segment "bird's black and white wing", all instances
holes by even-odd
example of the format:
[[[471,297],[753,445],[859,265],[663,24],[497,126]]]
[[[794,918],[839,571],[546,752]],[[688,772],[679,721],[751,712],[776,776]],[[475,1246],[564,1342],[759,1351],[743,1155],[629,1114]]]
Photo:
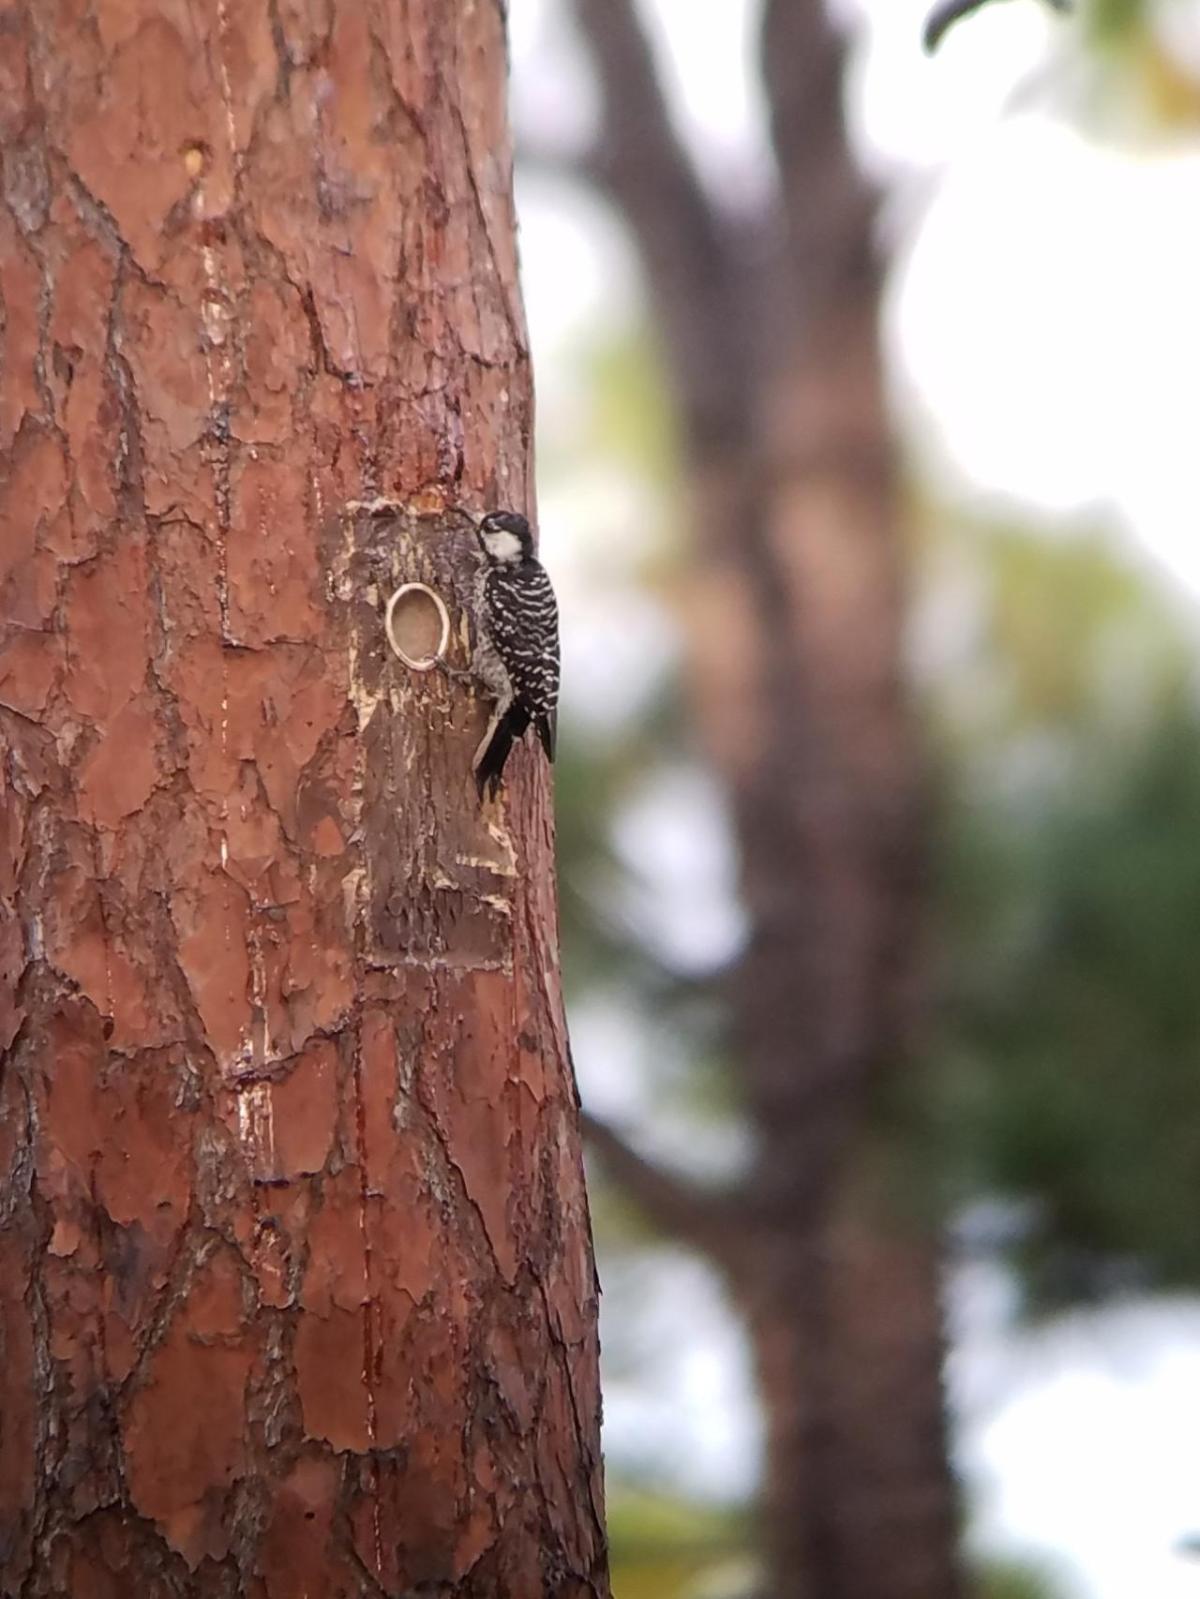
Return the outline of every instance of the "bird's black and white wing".
[[[560,669],[557,605],[548,575],[536,559],[491,566],[484,579],[481,605],[484,634],[481,648],[477,650],[478,673],[497,696],[497,710],[476,756],[475,771],[480,792],[497,790],[512,746],[533,724],[549,760],[554,758]]]
[[[537,729],[548,754],[552,759],[556,711],[560,682],[560,654],[557,605],[550,579],[539,562],[527,562],[516,568],[497,567],[488,573],[485,591],[492,643],[509,674],[514,699]]]

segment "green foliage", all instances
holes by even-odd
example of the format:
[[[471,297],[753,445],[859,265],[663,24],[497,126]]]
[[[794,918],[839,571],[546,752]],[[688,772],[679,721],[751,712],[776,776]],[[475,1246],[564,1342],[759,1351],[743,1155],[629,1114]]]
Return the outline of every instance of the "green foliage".
[[[611,824],[627,779],[633,750],[628,740],[589,749],[564,738],[556,761],[556,804],[560,910],[563,929],[564,980],[569,995],[577,995],[602,984],[628,980],[637,955],[617,908],[625,874],[611,843]]]
[[[979,612],[972,649],[936,691],[932,710],[951,729],[947,760],[952,765],[1012,756],[1019,742],[1064,740],[1066,752],[1102,750],[1107,736],[1139,723],[1182,689],[1194,667],[1193,650],[1160,590],[1101,536],[1082,533],[1054,535],[1021,527],[967,526],[951,536],[954,555],[969,562]],[[935,550],[932,582],[939,582]]]
[[[1192,978],[1200,904],[1200,720],[1194,687],[1197,656],[1190,623],[1143,571],[1100,536],[1056,536],[1018,526],[972,526],[932,533],[921,582],[936,589],[947,565],[966,578],[969,645],[937,675],[929,706],[940,770],[936,1042],[880,1110],[880,1168],[901,1199],[928,1214],[988,1195],[1016,1199],[1031,1220],[1012,1251],[1034,1307],[1053,1307],[1135,1281],[1167,1287],[1200,1285],[1200,1234],[1194,1226],[1194,1196],[1200,1176],[1200,986]],[[564,744],[558,777],[560,870],[567,980],[572,994],[607,992],[671,1035],[665,1052],[646,1034],[658,1103],[711,1124],[734,1117],[736,1075],[724,1053],[721,974],[699,979],[669,970],[631,921],[637,886],[612,843],[614,819],[663,760],[680,758],[685,713],[669,681],[641,720],[583,748]],[[661,492],[674,456],[668,411],[644,342],[631,336],[594,353],[588,447]],[[599,1203],[600,1230],[619,1247],[644,1241],[631,1208],[609,1194]],[[653,584],[672,572],[678,554],[661,538],[631,581]],[[924,1192],[902,1192],[914,1169],[932,1177]]]
[[[931,53],[937,49],[943,37],[954,25],[990,4],[992,0],[942,0],[930,13],[925,26],[923,42],[926,50]],[[1057,11],[1071,10],[1071,0],[1046,0]]]
[[[745,1508],[685,1500],[619,1481],[610,1485],[608,1508],[613,1599],[748,1599],[759,1591],[753,1550],[754,1528]],[[1064,1592],[1041,1567],[1024,1561],[991,1558],[978,1562],[973,1574],[973,1591],[979,1599],[1064,1599]]]
[[[1085,11],[1085,19],[1092,38],[1098,43],[1107,44],[1123,42],[1148,24],[1150,8],[1146,0],[1091,0]]]
[[[1056,11],[1078,13],[1079,27],[1061,29],[1059,45],[1072,52],[1081,71],[1059,85],[1059,109],[1077,114],[1093,132],[1118,129],[1122,139],[1194,125],[1200,117],[1200,84],[1193,66],[1167,45],[1162,24],[1174,13],[1184,13],[1191,0],[1046,0]],[[933,53],[950,30],[992,4],[994,0],[941,0],[931,8],[924,30],[925,49]],[[1185,14],[1181,27],[1189,25]]]
[[[657,360],[650,341],[637,326],[592,345],[585,357],[593,406],[592,425],[597,448],[624,462],[628,470],[663,486],[673,486],[677,477],[680,454],[675,411],[665,384],[661,362]]]
[[[658,993],[673,980],[638,941],[621,907],[632,885],[612,843],[614,821],[641,781],[664,759],[678,756],[684,721],[673,683],[665,682],[638,718],[603,737],[574,738],[564,726],[556,767],[557,840],[565,981],[570,994],[621,983]],[[542,474],[573,476],[606,466],[623,480],[648,488],[650,499],[665,506],[675,484],[678,457],[673,410],[648,335],[638,324],[588,341],[578,352],[587,401],[582,418],[556,444],[554,434],[542,445]],[[652,588],[669,542],[658,525],[650,525],[628,580],[629,587]],[[604,569],[605,586],[614,586],[613,603],[619,607],[621,576],[610,560]]]
[[[700,1504],[619,1485],[610,1490],[607,1507],[614,1599],[744,1599],[751,1591],[753,1572],[745,1512],[724,1507]]]
[[[1200,1178],[1200,988],[1194,976],[1200,905],[1200,714],[1190,687],[1191,651],[1178,626],[1137,577],[1094,543],[1037,546],[1025,536],[994,536],[992,612],[973,671],[977,690],[993,710],[970,726],[962,711],[952,720],[959,742],[946,744],[941,836],[942,1016],[937,1124],[959,1195],[993,1192],[1034,1202],[1036,1221],[1016,1249],[1033,1304],[1050,1306],[1135,1280],[1175,1287],[1200,1283],[1200,1234],[1195,1227],[1194,1198]],[[1113,664],[1137,663],[1137,684],[1122,681]],[[1044,758],[1021,766],[1032,742]]]
[[[1190,26],[1186,14],[1191,0],[1088,0],[1080,6],[1083,78],[1079,81],[1083,94],[1076,107],[1092,132],[1116,132],[1121,139],[1177,133],[1182,128],[1194,127],[1200,118],[1200,84],[1194,61],[1190,62],[1168,44],[1169,30],[1164,26],[1172,17],[1183,14],[1182,27]]]
[[[987,1195],[1014,1198],[1031,1221],[1012,1248],[1033,1308],[1050,1308],[1135,1282],[1171,1287],[1200,1285],[1200,1234],[1194,1226],[1194,1197],[1200,1177],[1200,985],[1192,978],[1200,901],[1200,722],[1194,687],[1198,657],[1190,623],[1148,576],[1100,535],[1053,536],[1018,526],[965,526],[931,535],[921,582],[936,589],[948,566],[969,596],[969,643],[938,674],[928,703],[939,767],[936,1041],[879,1110],[879,1166],[900,1201],[925,1217]],[[604,993],[643,1016],[654,1097],[678,1126],[691,1116],[711,1126],[736,1116],[736,1073],[725,1054],[722,981],[672,972],[640,935],[629,911],[639,889],[612,843],[615,818],[662,761],[680,758],[684,712],[669,682],[637,723],[580,748],[564,744],[558,776],[559,851],[566,977],[571,995]],[[637,355],[623,348],[600,358],[595,425],[619,460],[649,474],[668,442],[652,420],[661,400],[631,425],[644,379]],[[631,1206],[598,1188],[598,1229],[616,1248],[640,1245],[647,1235]]]
[[[999,1561],[994,1559],[984,1563],[977,1573],[976,1582],[978,1599],[1061,1599],[1061,1591],[1044,1572],[1035,1566],[1013,1561]]]

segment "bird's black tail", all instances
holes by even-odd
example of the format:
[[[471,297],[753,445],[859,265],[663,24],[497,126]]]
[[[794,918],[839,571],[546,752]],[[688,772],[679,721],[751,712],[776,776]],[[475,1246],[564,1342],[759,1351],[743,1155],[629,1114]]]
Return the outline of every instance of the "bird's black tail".
[[[553,710],[550,714],[540,716],[537,720],[537,731],[547,757],[553,763],[555,755],[557,728],[557,712]]]
[[[499,788],[504,768],[514,743],[523,735],[529,725],[530,719],[528,711],[514,703],[496,725],[491,739],[476,768],[476,780],[480,798],[487,790],[494,798]]]

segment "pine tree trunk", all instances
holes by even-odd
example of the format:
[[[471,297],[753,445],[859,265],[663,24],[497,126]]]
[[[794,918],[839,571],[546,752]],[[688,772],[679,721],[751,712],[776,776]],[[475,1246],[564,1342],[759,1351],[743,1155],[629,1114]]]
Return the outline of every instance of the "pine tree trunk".
[[[516,272],[500,6],[369,0],[26,0],[5,12],[0,63],[2,357],[0,361],[0,1048],[0,1593],[17,1595],[251,1595],[258,1599],[421,1593],[519,1599],[604,1595],[595,1287],[558,971],[548,779],[539,751],[521,750],[502,801],[480,808],[469,769],[484,709],[440,674],[410,672],[387,646],[383,606],[403,580],[424,580],[445,598],[460,666],[473,536],[459,506],[525,505],[530,493],[531,382]]]
[[[919,976],[923,834],[917,787],[917,750],[901,672],[902,583],[899,518],[876,340],[874,287],[869,277],[828,307],[822,326],[798,344],[776,378],[763,443],[721,474],[701,472],[694,505],[701,546],[692,611],[696,718],[729,785],[752,935],[731,989],[746,1108],[752,1117],[759,1157],[742,1209],[730,1280],[747,1315],[767,1433],[762,1518],[769,1599],[958,1599],[957,1506],[946,1450],[938,1238],[902,1212],[917,1183],[901,1144],[879,1161],[873,1119],[881,1089],[907,1062]]]
[[[697,728],[729,796],[748,925],[747,948],[727,988],[740,1093],[757,1152],[750,1181],[722,1197],[687,1189],[621,1150],[613,1164],[660,1222],[714,1256],[747,1319],[759,1373],[767,1448],[763,1489],[764,1593],[771,1599],[959,1599],[955,1502],[945,1446],[936,1234],[905,1233],[890,1214],[897,1199],[867,1186],[878,1098],[909,1057],[920,971],[924,853],[920,757],[904,674],[903,532],[877,333],[882,272],[876,248],[876,198],[851,153],[843,115],[844,44],[822,0],[764,0],[760,54],[778,189],[761,210],[721,211],[701,186],[673,127],[633,0],[573,0],[603,87],[605,122],[591,165],[623,213],[641,250],[681,424],[694,544],[688,612],[690,697]]]
[[[762,1591],[772,1599],[955,1599],[962,1591],[957,1555],[957,1502],[946,1458],[943,1424],[942,1339],[937,1251],[920,1229],[861,1205],[857,1215],[852,1207],[811,1239],[796,1228],[753,1246],[757,1267],[744,1297],[767,1431],[761,1521],[767,1579]]]

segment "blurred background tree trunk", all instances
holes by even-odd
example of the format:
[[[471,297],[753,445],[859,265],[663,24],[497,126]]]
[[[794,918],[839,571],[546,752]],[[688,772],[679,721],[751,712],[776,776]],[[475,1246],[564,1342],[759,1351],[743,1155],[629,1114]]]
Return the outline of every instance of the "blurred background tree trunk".
[[[0,1590],[7,1594],[296,1596],[429,1592],[511,1597],[604,1595],[594,1276],[558,974],[549,799],[540,761],[519,758],[502,806],[481,816],[468,769],[479,716],[442,678],[408,675],[386,649],[380,612],[391,586],[417,574],[461,598],[472,534],[454,504],[528,503],[532,391],[515,262],[501,8],[400,0],[395,4],[54,4],[7,8],[2,81],[0,741]]]
[[[849,152],[842,112],[842,48],[819,0],[768,0],[760,40],[778,182],[766,215],[728,216],[705,194],[673,128],[632,0],[575,0],[604,96],[602,133],[588,166],[628,222],[644,263],[682,426],[692,530],[689,675],[694,719],[729,793],[750,935],[730,989],[741,1092],[755,1145],[752,1175],[737,1193],[699,1196],[622,1145],[609,1128],[594,1129],[601,1155],[658,1222],[708,1254],[725,1273],[753,1340],[767,1439],[762,1505],[767,1562],[764,1592],[776,1599],[947,1599],[960,1592],[955,1497],[945,1453],[938,1250],[931,1228],[897,1202],[895,1160],[876,1158],[872,1112],[907,1057],[919,978],[924,841],[918,752],[902,667],[903,555],[895,465],[885,406],[877,332],[881,271],[875,251],[875,200]]]

